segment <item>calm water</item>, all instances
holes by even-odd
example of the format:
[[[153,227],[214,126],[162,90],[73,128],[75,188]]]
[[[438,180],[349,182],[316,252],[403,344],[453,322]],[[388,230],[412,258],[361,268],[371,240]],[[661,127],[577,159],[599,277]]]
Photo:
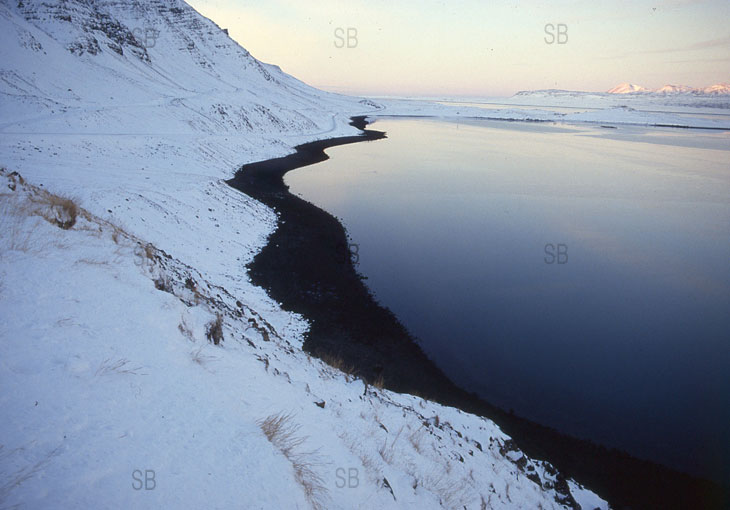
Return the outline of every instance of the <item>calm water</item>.
[[[730,264],[730,133],[689,130],[656,130],[490,122],[456,123],[414,119],[377,121],[375,128],[387,131],[389,139],[328,149],[331,160],[287,174],[292,191],[341,218],[359,251],[359,270],[381,303],[391,308],[420,340],[425,350],[452,378],[496,404],[563,431],[717,479],[730,475]]]

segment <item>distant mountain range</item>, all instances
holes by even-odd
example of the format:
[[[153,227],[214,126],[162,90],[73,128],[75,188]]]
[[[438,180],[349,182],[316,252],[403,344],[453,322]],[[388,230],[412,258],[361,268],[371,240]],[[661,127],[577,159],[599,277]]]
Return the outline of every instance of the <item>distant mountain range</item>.
[[[669,84],[657,89],[651,89],[638,85],[630,83],[622,83],[608,90],[607,93],[612,94],[629,94],[640,93],[644,94],[648,93],[659,94],[684,94],[707,95],[730,95],[730,84],[726,83],[717,84],[702,88],[695,88],[683,85],[677,85]]]

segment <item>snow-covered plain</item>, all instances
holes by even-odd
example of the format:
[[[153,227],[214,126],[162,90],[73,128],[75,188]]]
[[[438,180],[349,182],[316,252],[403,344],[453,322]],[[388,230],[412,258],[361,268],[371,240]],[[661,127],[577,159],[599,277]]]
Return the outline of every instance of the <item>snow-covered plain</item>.
[[[228,508],[519,508],[608,507],[598,496],[559,475],[546,463],[526,458],[491,421],[414,397],[378,389],[306,355],[300,348],[306,320],[283,310],[247,278],[245,268],[277,225],[275,212],[224,184],[241,164],[290,153],[297,143],[356,133],[348,118],[357,114],[562,120],[551,113],[465,108],[410,101],[373,101],[321,92],[252,57],[217,26],[180,1],[67,2],[61,0],[0,2],[0,198],[0,416],[0,506],[44,508]],[[76,222],[66,230],[52,222],[62,209],[56,195],[70,196],[80,208]],[[615,122],[645,122],[626,110],[605,112]],[[218,316],[224,340],[217,346],[208,340]]]
[[[592,108],[602,110],[612,115],[604,117],[600,112],[595,112],[597,121],[614,121],[618,123],[633,123],[651,125],[676,123],[681,126],[728,129],[729,125],[727,120],[730,115],[730,92],[720,93],[701,93],[694,91],[670,93],[664,92],[648,92],[605,93],[558,90],[521,91],[503,102],[510,104],[535,106],[558,106],[574,108]],[[644,115],[644,119],[635,119],[632,113],[637,111]],[[724,117],[713,122],[707,122],[711,115]],[[582,120],[569,115],[564,118],[565,121]],[[615,114],[622,111],[625,118]],[[682,113],[681,118],[671,114]]]
[[[378,99],[381,109],[378,116],[414,116],[544,122],[601,124],[639,126],[656,126],[730,130],[730,95],[703,95],[620,94],[596,93],[550,90],[521,92],[509,98],[431,98],[435,102],[406,98],[392,98]],[[557,109],[574,109],[575,111],[553,111]],[[500,104],[498,109],[493,104]]]

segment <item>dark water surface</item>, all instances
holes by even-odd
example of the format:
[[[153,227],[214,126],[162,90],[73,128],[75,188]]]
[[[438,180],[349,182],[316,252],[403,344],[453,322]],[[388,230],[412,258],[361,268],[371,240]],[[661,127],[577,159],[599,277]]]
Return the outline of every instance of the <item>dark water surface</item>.
[[[455,123],[412,119],[378,121],[373,128],[387,131],[389,139],[328,149],[330,160],[286,174],[291,191],[341,218],[358,250],[359,270],[380,302],[391,309],[420,340],[425,350],[455,381],[505,409],[572,434],[727,483],[730,434],[730,133],[693,130],[594,127],[494,122]]]

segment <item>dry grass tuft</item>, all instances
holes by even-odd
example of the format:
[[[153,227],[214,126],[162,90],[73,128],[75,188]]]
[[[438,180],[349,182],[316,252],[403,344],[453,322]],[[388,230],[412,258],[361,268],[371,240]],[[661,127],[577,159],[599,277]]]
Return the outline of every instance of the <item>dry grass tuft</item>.
[[[137,243],[134,249],[134,253],[138,258],[137,265],[141,266],[154,267],[157,260],[157,248],[151,243],[141,244],[143,243],[137,239]],[[123,235],[127,233],[121,230],[117,235],[117,238],[123,237]]]
[[[34,464],[25,465],[0,482],[0,504],[2,504],[12,491],[27,481],[43,471],[48,464],[58,455],[62,452],[62,447],[58,446],[53,450],[46,454]],[[32,443],[28,443],[27,447],[20,447],[6,452],[3,445],[0,445],[0,465],[7,466],[11,465],[11,461],[19,461],[25,458],[28,452],[31,448]]]
[[[389,446],[388,443],[387,436],[384,442],[378,451],[381,457],[386,463],[390,465],[394,461],[395,455],[395,446],[402,432],[404,427],[402,426]]]
[[[437,496],[442,507],[446,508],[457,509],[463,508],[469,500],[469,487],[465,479],[457,480],[449,479],[443,471],[435,470],[427,475],[423,481],[422,486]]]
[[[181,321],[179,325],[178,324],[178,329],[184,337],[195,343],[194,334],[191,327],[187,323],[184,317],[181,317]]]
[[[60,228],[67,230],[71,228],[76,224],[77,218],[83,210],[72,199],[50,193],[42,189],[29,184],[16,172],[7,173],[4,169],[0,169],[0,174],[11,193],[0,193],[0,233],[1,237],[0,250],[18,251],[26,253],[41,253],[44,248],[44,242],[34,238],[38,227],[38,222],[30,219],[34,217],[39,217]]]
[[[422,441],[424,436],[424,432],[423,427],[421,427],[411,433],[408,438],[415,451],[422,455]]]
[[[315,510],[326,508],[327,497],[328,493],[323,479],[314,469],[321,464],[315,452],[301,452],[300,448],[308,438],[298,435],[300,426],[296,424],[290,414],[278,413],[257,422],[267,438],[292,464],[296,480],[303,489],[307,499]]]
[[[116,224],[110,224],[109,224],[111,228],[112,232],[111,237],[113,242],[118,245],[125,239],[131,239],[132,237],[125,229],[120,226]]]
[[[52,224],[57,226],[62,229],[66,230],[70,229],[75,225],[80,209],[74,200],[70,198],[53,194],[40,189],[38,192],[30,196],[30,199],[36,206],[34,213],[42,217]]]
[[[208,323],[206,327],[206,336],[208,340],[212,342],[218,346],[223,339],[223,320],[222,315],[218,313],[215,319]]]
[[[346,364],[342,358],[338,356],[328,355],[330,354],[325,354],[321,356],[322,360],[333,368],[340,371],[344,373],[348,381],[352,378],[356,378],[357,370],[351,365]]]
[[[191,357],[192,361],[196,363],[202,367],[205,368],[210,362],[218,360],[218,358],[214,356],[208,355],[202,353],[202,347],[198,348],[198,349],[191,352]]]
[[[33,247],[31,240],[35,229],[35,225],[29,225],[26,221],[26,216],[19,213],[17,200],[9,194],[0,194],[0,237],[2,250],[19,251],[25,253],[32,251]]]
[[[378,389],[383,390],[385,386],[385,381],[383,376],[379,375],[372,383],[372,387],[373,386]]]
[[[144,374],[140,374],[141,367],[131,367],[129,359],[120,359],[114,362],[107,358],[100,365],[95,374],[95,375],[100,376],[113,373],[139,375],[146,375]]]

